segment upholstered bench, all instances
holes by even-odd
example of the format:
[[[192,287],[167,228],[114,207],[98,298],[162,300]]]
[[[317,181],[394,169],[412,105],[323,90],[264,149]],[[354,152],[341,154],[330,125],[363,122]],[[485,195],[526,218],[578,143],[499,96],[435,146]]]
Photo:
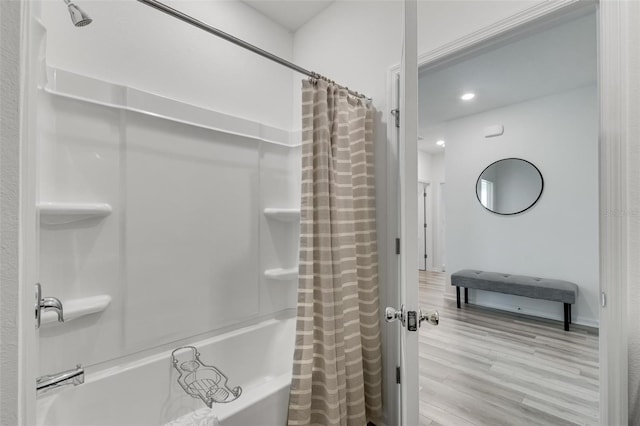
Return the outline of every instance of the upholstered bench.
[[[562,302],[564,306],[564,329],[568,332],[571,319],[571,305],[575,303],[578,295],[578,284],[566,281],[500,273],[465,269],[451,274],[451,285],[456,286],[457,298],[457,307],[460,308],[460,287],[465,288],[465,303],[468,303],[468,288],[515,295],[538,299]]]

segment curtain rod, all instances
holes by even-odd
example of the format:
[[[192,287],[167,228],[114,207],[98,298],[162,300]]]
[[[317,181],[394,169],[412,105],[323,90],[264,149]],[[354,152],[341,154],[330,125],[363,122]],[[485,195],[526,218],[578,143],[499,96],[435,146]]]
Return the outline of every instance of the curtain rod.
[[[315,72],[311,71],[249,43],[228,33],[211,26],[163,3],[157,0],[136,0],[139,2],[180,20],[232,43],[244,48],[268,59],[314,79],[318,79],[327,81],[337,85],[338,87],[346,89],[350,95],[361,98],[370,99],[363,95],[344,86],[338,85],[331,80]]]

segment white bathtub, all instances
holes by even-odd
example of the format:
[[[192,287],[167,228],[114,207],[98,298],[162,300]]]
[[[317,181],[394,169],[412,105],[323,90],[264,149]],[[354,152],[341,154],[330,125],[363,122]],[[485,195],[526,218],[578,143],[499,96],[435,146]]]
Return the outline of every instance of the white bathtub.
[[[269,320],[192,344],[198,349],[202,363],[216,366],[228,376],[230,387],[242,386],[242,394],[237,400],[222,404],[213,404],[212,409],[207,408],[201,400],[189,397],[177,382],[178,373],[170,362],[171,350],[123,365],[86,375],[84,385],[69,386],[43,394],[38,400],[37,423],[44,426],[99,425],[111,426],[122,425],[184,425],[213,426],[218,421],[221,426],[283,426],[286,422],[288,398],[295,333],[295,318]]]

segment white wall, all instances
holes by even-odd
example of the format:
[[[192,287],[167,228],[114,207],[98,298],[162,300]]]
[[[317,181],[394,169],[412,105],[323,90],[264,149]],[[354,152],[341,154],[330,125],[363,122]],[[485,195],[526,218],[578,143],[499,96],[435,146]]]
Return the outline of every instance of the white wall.
[[[19,286],[19,229],[18,225],[19,205],[19,155],[20,151],[19,112],[19,88],[20,6],[19,2],[1,1],[0,6],[0,100],[0,177],[0,425],[18,425],[18,401],[19,389],[18,366],[20,362],[19,353],[19,337],[18,320],[20,287]]]
[[[432,182],[436,184],[444,181],[444,148],[440,153],[431,153],[424,151],[418,151],[418,180],[424,182]]]
[[[598,326],[599,263],[598,232],[598,117],[596,89],[592,86],[522,103],[453,121],[447,122],[446,175],[447,247],[448,269],[451,273],[461,269],[475,269],[560,279],[575,282],[580,288],[578,300],[572,312],[576,323]],[[544,191],[537,204],[521,215],[501,216],[488,212],[476,201],[475,186],[478,175],[492,162],[509,156],[526,159],[538,167],[544,178]],[[561,320],[563,311],[562,304],[488,292],[472,292],[470,298],[473,303],[539,315]],[[483,128],[494,123],[503,123],[506,132],[501,137],[484,139]]]
[[[423,182],[428,181],[428,175],[430,168],[431,159],[431,155],[424,151],[418,151],[418,181]]]
[[[433,181],[435,183],[440,183],[445,181],[445,169],[444,171],[445,163],[445,151],[437,154],[431,154],[431,168],[429,176],[429,180]]]
[[[640,162],[640,80],[636,78],[628,81],[630,88],[629,97],[630,101],[628,115],[630,122],[629,126],[633,131],[634,137],[629,141],[630,147],[627,170],[629,187],[629,209],[626,213],[628,218],[628,233],[630,240],[628,248],[629,285],[628,304],[628,325],[629,339],[628,343],[629,369],[629,425],[640,425],[640,262],[637,261],[640,257],[640,170],[637,166]],[[632,13],[628,18],[630,26],[633,30],[630,36],[629,53],[631,70],[640,70],[640,30],[635,23],[640,22],[640,3],[631,1]]]
[[[66,6],[59,1],[42,1],[42,20],[47,29],[47,60],[52,66],[153,93],[235,116],[286,129],[291,127],[292,108],[291,97],[293,72],[288,69],[135,1],[81,0],[77,3],[94,19],[87,27],[76,28],[71,24]],[[238,1],[230,0],[209,1],[176,0],[165,3],[286,59],[291,59],[293,38],[287,30],[271,21],[252,8]]]

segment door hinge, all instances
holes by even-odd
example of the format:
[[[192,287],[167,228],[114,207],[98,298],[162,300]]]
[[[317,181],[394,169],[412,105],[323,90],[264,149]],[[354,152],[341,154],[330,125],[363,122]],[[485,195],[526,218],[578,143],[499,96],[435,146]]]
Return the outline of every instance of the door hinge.
[[[396,254],[399,255],[400,253],[400,238],[396,238]]]
[[[399,128],[400,126],[400,110],[398,109],[393,109],[392,111],[391,109],[391,114],[394,116],[395,120],[395,127]]]
[[[424,224],[424,228],[427,228],[428,227],[426,223]]]
[[[425,253],[424,258],[427,259],[428,257],[427,253],[426,255]]]
[[[400,366],[397,366],[396,369],[396,383],[399,384],[401,383],[401,373]]]

